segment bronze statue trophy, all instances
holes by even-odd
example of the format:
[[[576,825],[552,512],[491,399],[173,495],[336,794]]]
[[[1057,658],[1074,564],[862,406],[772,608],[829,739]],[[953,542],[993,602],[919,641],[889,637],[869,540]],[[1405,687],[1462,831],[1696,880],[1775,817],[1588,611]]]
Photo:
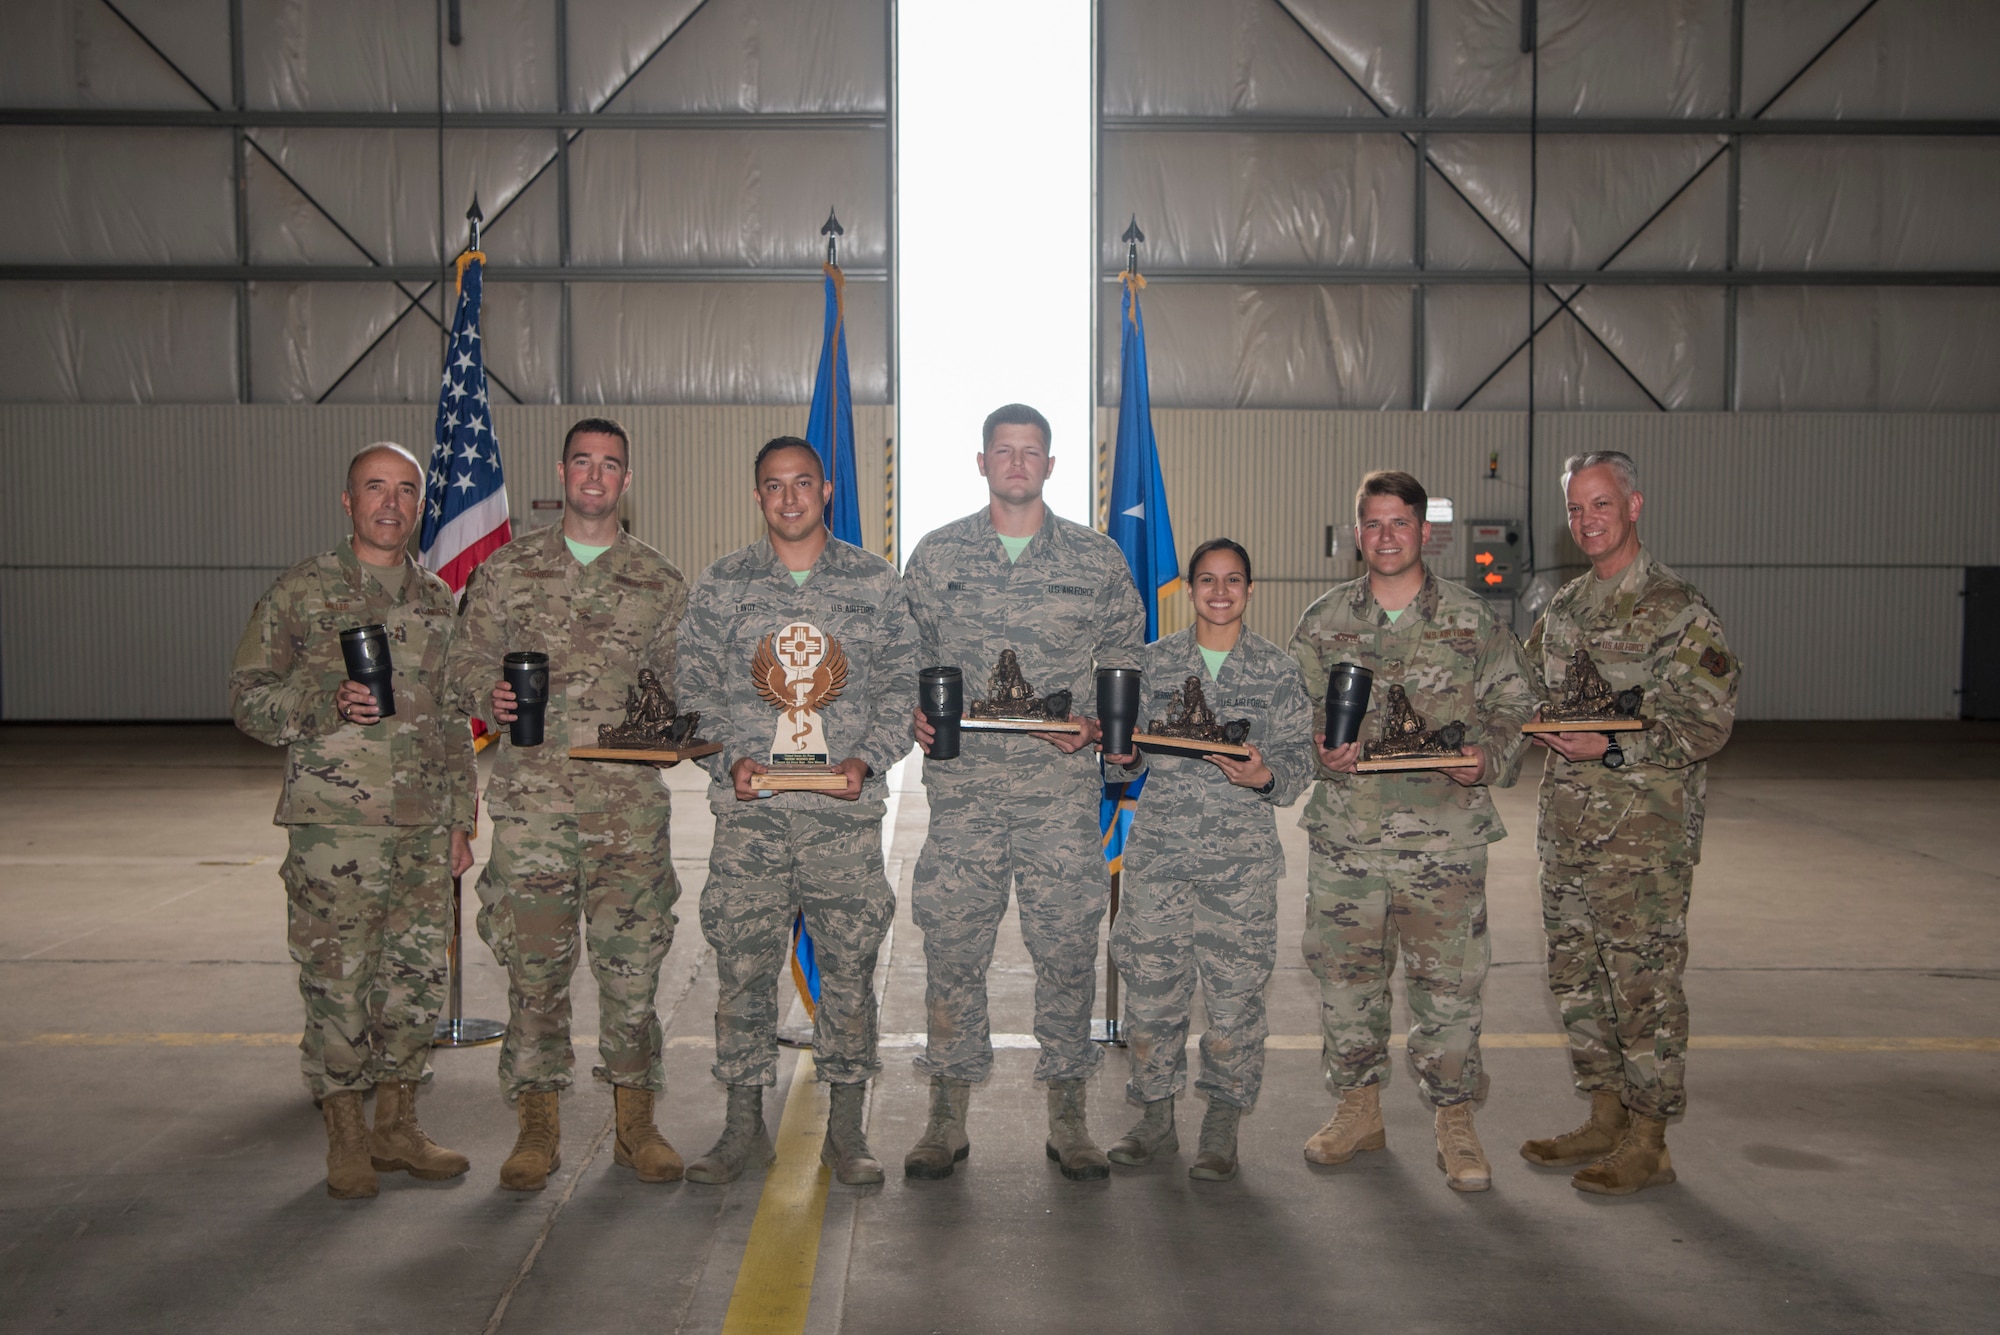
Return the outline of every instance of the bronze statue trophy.
[[[970,701],[961,722],[961,731],[1036,732],[1081,733],[1083,728],[1069,719],[1073,695],[1067,690],[1054,692],[1046,697],[1037,697],[1022,673],[1014,649],[1002,651],[989,680],[988,699]]]
[[[1603,678],[1586,648],[1577,648],[1567,665],[1560,700],[1543,705],[1536,719],[1523,726],[1523,734],[1582,732],[1601,732],[1610,736],[1603,762],[1607,768],[1620,768],[1625,761],[1615,733],[1645,730],[1649,723],[1638,715],[1643,701],[1643,690],[1635,687],[1616,692]]]
[[[694,736],[701,716],[694,712],[679,712],[653,670],[641,668],[637,686],[628,688],[624,723],[600,725],[598,746],[571,748],[569,757],[579,759],[638,761],[667,765],[721,751],[721,744]]]
[[[848,777],[832,767],[820,707],[839,697],[847,684],[848,662],[839,641],[808,622],[792,623],[761,640],[751,665],[755,690],[779,712],[768,762],[769,772],[751,777],[751,786],[761,791],[845,791]]]
[[[1220,723],[1206,701],[1200,677],[1191,674],[1171,698],[1167,719],[1150,719],[1144,732],[1135,732],[1133,741],[1148,750],[1197,757],[1220,754],[1246,760],[1250,758],[1250,748],[1245,744],[1251,728],[1250,720],[1236,720],[1226,724]]]
[[[1479,757],[1462,754],[1466,726],[1457,720],[1436,728],[1428,728],[1426,719],[1411,706],[1402,685],[1389,686],[1379,737],[1364,744],[1356,769],[1358,773],[1473,767],[1480,763]]]

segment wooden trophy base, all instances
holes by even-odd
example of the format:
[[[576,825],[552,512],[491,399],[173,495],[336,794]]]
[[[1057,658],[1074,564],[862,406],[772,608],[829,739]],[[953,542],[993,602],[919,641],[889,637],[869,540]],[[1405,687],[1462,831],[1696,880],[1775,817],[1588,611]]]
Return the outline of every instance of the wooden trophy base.
[[[1083,725],[1067,720],[991,718],[975,718],[968,716],[962,718],[960,726],[962,732],[1057,733],[1076,734],[1083,732]]]
[[[1358,761],[1356,768],[1357,773],[1373,773],[1424,770],[1437,770],[1476,767],[1481,763],[1480,758],[1475,756],[1434,756],[1412,755]]]
[[[723,749],[721,743],[710,741],[697,741],[678,749],[638,749],[595,746],[570,748],[569,758],[606,761],[626,761],[668,765],[717,753]]]
[[[812,765],[792,765],[774,768],[764,773],[750,776],[749,786],[758,791],[819,791],[844,792],[848,786],[848,775],[828,766]]]
[[[1522,726],[1522,733],[1527,734],[1593,732],[1606,733],[1640,731],[1648,726],[1646,720],[1634,718],[1612,718],[1596,720],[1563,720],[1533,721]]]
[[[1136,744],[1147,750],[1189,757],[1201,758],[1213,755],[1221,755],[1244,760],[1251,759],[1251,749],[1245,745],[1206,741],[1135,732],[1133,739]]]

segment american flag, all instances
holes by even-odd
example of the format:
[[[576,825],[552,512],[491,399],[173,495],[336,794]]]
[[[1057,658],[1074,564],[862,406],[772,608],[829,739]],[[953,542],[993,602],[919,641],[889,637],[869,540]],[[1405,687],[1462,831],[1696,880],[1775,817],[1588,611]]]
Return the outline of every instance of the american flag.
[[[510,541],[511,529],[497,440],[494,434],[479,329],[483,256],[475,251],[461,257],[459,301],[447,350],[427,481],[420,554],[422,564],[442,577],[455,593],[462,592],[473,570],[491,553]]]

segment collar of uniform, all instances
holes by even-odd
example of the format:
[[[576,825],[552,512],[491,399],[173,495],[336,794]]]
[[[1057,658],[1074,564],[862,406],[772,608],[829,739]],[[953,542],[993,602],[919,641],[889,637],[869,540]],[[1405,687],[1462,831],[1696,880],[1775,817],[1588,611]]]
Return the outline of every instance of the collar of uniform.
[[[1356,617],[1371,625],[1385,627],[1389,625],[1385,612],[1375,600],[1371,579],[1365,575],[1356,582],[1356,589],[1351,608]],[[1405,610],[1415,610],[1419,619],[1428,622],[1436,620],[1441,604],[1441,593],[1435,576],[1426,563],[1424,567],[1424,580],[1417,594]]]
[[[1637,553],[1624,570],[1610,580],[1599,581],[1593,571],[1585,574],[1584,597],[1587,605],[1599,609],[1609,609],[1626,600],[1635,598],[1644,589],[1651,578],[1655,564],[1643,542]]]
[[[1019,565],[1050,549],[1055,541],[1058,530],[1056,513],[1043,501],[1044,515],[1042,523],[1019,560],[1009,564]],[[995,547],[999,547],[999,536],[997,528],[992,523],[990,504],[976,512],[980,522],[992,538]],[[1003,547],[1000,554],[1005,555]]]
[[[770,579],[784,579],[790,585],[792,571],[777,554],[767,531],[752,544],[750,550],[753,562],[766,570]],[[808,569],[809,573],[839,567],[842,558],[837,549],[848,545],[829,533],[825,546]]]
[[[335,553],[343,577],[354,591],[365,593],[371,584],[391,600],[398,603],[404,601],[411,586],[411,569],[414,563],[406,551],[398,568],[399,578],[384,578],[383,572],[389,571],[390,567],[377,567],[361,561],[353,548],[353,539],[351,533],[336,546]]]

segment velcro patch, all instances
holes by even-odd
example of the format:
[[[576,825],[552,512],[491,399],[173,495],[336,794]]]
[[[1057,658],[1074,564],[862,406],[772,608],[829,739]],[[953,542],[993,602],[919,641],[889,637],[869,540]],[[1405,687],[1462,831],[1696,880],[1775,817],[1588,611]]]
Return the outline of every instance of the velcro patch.
[[[1731,664],[1728,656],[1712,647],[1705,648],[1697,664],[1717,678],[1723,678],[1728,674]]]
[[[1046,592],[1058,594],[1087,596],[1094,591],[1087,587],[1062,584],[1049,584]]]

